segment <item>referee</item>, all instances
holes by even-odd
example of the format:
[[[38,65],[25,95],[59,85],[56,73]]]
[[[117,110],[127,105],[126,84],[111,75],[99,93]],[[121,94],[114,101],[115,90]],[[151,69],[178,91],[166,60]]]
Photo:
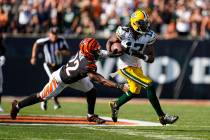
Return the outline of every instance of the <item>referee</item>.
[[[34,65],[36,64],[37,56],[38,49],[41,48],[43,49],[44,57],[45,57],[45,61],[43,65],[46,72],[49,78],[53,72],[60,68],[63,62],[63,56],[69,56],[70,54],[69,47],[66,41],[63,37],[57,35],[58,33],[58,29],[59,28],[55,27],[50,28],[50,29],[47,37],[38,39],[33,45],[32,52],[31,60],[30,61],[32,65]],[[54,109],[57,109],[61,107],[57,97],[54,97]],[[47,101],[41,103],[41,109],[43,110],[47,110]]]
[[[3,112],[4,111],[2,107],[1,106],[1,98],[3,90],[3,80],[2,67],[4,64],[6,59],[5,58],[5,48],[3,42],[3,36],[1,30],[0,33],[0,112]]]

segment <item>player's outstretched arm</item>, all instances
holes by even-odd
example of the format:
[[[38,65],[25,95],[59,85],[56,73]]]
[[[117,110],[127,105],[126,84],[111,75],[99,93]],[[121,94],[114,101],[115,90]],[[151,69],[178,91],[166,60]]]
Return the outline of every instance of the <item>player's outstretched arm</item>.
[[[30,61],[32,65],[35,65],[36,63],[36,57],[39,45],[36,43],[33,44],[33,45],[31,58]]]
[[[121,89],[122,91],[127,92],[128,90],[129,89],[127,84],[124,84],[116,83],[110,80],[106,79],[101,75],[97,73],[91,72],[89,72],[88,75],[90,79],[95,81],[103,85],[108,87]]]
[[[124,52],[118,53],[116,53],[110,52],[106,50],[100,50],[100,55],[99,53],[100,57],[101,58],[114,57],[118,57],[122,55],[123,53]]]

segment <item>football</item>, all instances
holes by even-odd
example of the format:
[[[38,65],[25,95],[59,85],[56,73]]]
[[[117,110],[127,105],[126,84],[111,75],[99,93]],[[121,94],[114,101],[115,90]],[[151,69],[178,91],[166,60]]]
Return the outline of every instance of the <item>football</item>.
[[[120,44],[122,43],[113,43],[111,47],[111,52],[114,54],[122,53],[123,49],[122,45]]]

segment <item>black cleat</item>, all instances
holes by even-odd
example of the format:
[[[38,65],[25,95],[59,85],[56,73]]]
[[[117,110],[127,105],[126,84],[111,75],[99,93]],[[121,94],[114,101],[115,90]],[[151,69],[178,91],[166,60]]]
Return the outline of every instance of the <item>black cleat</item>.
[[[162,125],[171,124],[175,123],[178,119],[180,117],[176,116],[170,115],[167,114],[159,118],[159,120]]]
[[[95,114],[89,117],[87,115],[87,121],[92,122],[96,122],[98,124],[102,124],[106,122],[106,121],[98,116],[98,115]]]
[[[19,109],[15,106],[18,104],[17,100],[14,100],[12,103],[12,107],[10,113],[11,119],[15,120],[17,115],[19,111]]]
[[[113,122],[117,122],[118,117],[119,107],[117,107],[116,101],[112,101],[108,104],[110,104],[112,114],[112,118]]]

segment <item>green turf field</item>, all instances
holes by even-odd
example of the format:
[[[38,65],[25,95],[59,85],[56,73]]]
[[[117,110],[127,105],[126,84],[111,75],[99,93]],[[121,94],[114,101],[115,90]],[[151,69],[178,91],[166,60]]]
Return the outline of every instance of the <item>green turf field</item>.
[[[174,125],[149,127],[137,126],[91,126],[49,126],[26,126],[20,125],[16,126],[12,125],[0,125],[0,140],[55,140],[154,140],[197,140],[210,140],[210,106],[204,105],[182,105],[177,102],[177,104],[170,105],[166,104],[163,105],[163,109],[171,114],[176,114],[180,116],[180,118]],[[23,109],[20,113],[22,115],[34,114],[35,115],[63,115],[82,116],[86,116],[86,103],[71,103],[63,102],[61,109],[54,111],[52,107],[53,106],[49,106],[48,111],[44,112],[39,109],[39,105],[37,105]],[[120,118],[138,120],[142,120],[154,122],[158,122],[156,115],[153,110],[149,103],[143,104],[134,104],[130,103],[122,107],[120,111]],[[96,108],[96,113],[105,116],[110,117],[110,109],[107,103],[97,103]],[[4,101],[3,106],[5,110],[4,114],[9,113],[10,107],[10,103]]]

